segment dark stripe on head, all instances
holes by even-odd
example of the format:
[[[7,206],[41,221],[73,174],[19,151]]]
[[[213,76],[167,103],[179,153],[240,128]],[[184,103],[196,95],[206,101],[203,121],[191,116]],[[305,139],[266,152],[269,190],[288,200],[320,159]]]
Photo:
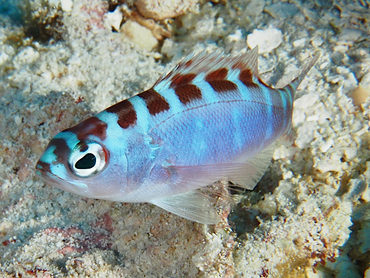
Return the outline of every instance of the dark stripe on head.
[[[218,93],[226,93],[232,91],[236,91],[238,88],[236,84],[230,81],[226,80],[217,80],[213,81],[210,81],[208,82],[213,89]]]
[[[209,73],[205,78],[206,81],[209,82],[217,80],[223,80],[227,77],[228,71],[226,68],[221,68]]]
[[[181,86],[189,84],[196,76],[196,74],[192,73],[188,74],[186,74],[184,75],[178,74],[173,77],[172,80],[170,87],[171,88],[176,88],[177,86]]]
[[[51,173],[50,164],[48,163],[43,162],[39,160],[37,163],[36,168],[36,169],[40,171],[40,173]]]
[[[239,79],[245,86],[250,87],[258,87],[258,85],[253,82],[253,75],[250,69],[244,69],[246,70],[242,70],[239,75]]]
[[[63,163],[66,161],[68,161],[68,155],[69,155],[71,151],[67,144],[65,140],[61,138],[57,138],[51,140],[47,148],[54,146],[56,147],[53,153],[56,155],[58,164],[59,163]]]
[[[55,147],[53,152],[56,157],[56,160],[52,162],[53,165],[57,164],[61,164],[65,165],[68,170],[70,169],[67,166],[68,157],[71,151],[67,144],[65,140],[61,138],[55,138],[51,140],[46,148],[47,149],[54,147]],[[50,168],[51,164],[40,160],[37,163],[36,169],[41,173],[44,178],[48,176],[44,174],[46,173],[52,173],[51,169]]]
[[[190,85],[180,86],[176,88],[175,87],[175,92],[179,99],[182,104],[186,104],[196,99],[200,99],[202,98],[202,94],[200,89],[196,86],[192,84],[188,84]]]
[[[118,115],[118,119],[117,123],[121,128],[125,129],[136,124],[137,118],[136,112],[131,102],[127,100],[124,100],[106,109],[106,111],[111,113],[115,113]]]
[[[107,124],[96,117],[91,117],[75,126],[68,129],[65,131],[69,131],[77,135],[77,137],[80,141],[85,140],[91,135],[97,136],[100,140],[104,140],[106,138],[106,134]]]
[[[155,115],[156,114],[167,110],[171,108],[170,107],[167,101],[158,93],[152,88],[139,94],[138,96],[145,100],[148,110],[151,115]]]

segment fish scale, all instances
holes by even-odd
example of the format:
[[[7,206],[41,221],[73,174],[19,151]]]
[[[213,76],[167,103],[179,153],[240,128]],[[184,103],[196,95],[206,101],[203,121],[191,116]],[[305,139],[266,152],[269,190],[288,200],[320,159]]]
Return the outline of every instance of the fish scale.
[[[274,142],[281,138],[290,136],[291,123],[294,95],[296,89],[304,77],[317,60],[319,55],[315,56],[308,64],[301,69],[291,83],[280,89],[275,89],[265,84],[258,75],[257,62],[258,52],[256,48],[246,53],[236,56],[224,56],[218,52],[209,54],[205,52],[187,57],[165,76],[159,79],[153,87],[135,96],[117,103],[98,114],[56,135],[50,142],[37,165],[37,171],[46,182],[61,189],[86,197],[126,202],[149,202],[185,218],[205,224],[215,224],[221,219],[210,196],[198,190],[219,180],[230,181],[243,188],[252,190],[267,168],[271,159]]]

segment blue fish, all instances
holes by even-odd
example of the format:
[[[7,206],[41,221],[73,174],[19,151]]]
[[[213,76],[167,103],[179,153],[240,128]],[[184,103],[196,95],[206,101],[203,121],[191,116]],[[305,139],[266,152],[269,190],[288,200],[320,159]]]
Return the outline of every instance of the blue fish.
[[[78,124],[57,134],[51,141],[37,164],[37,171],[46,182],[61,189],[86,197],[124,202],[148,202],[185,218],[205,224],[214,224],[220,221],[221,217],[209,197],[200,190],[216,181],[230,181],[242,188],[252,190],[266,170],[271,160],[274,142],[290,136],[293,105],[295,91],[307,73],[319,58],[318,54],[302,68],[290,83],[279,89],[275,89],[265,84],[259,76],[257,63],[259,50],[255,49],[238,56],[224,56],[219,53],[208,54],[204,52],[186,57],[171,71],[156,82],[153,87],[137,95],[116,104]]]

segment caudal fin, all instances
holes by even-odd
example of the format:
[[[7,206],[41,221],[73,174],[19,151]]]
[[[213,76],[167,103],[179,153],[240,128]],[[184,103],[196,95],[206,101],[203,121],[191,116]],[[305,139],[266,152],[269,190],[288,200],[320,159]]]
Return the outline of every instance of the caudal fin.
[[[291,96],[294,101],[294,96],[295,92],[302,81],[313,66],[316,63],[320,56],[320,51],[316,51],[313,58],[308,62],[302,66],[294,76],[296,76],[292,79],[289,78],[285,79],[285,78],[281,81],[279,81],[277,87],[282,88],[283,88],[291,93]],[[291,80],[289,83],[289,79]]]

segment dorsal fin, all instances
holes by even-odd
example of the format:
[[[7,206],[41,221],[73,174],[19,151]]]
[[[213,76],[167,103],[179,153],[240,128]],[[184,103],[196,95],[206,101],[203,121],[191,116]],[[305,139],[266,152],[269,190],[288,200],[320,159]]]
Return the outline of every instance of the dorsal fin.
[[[218,51],[211,53],[207,53],[207,51],[203,51],[197,54],[192,53],[186,57],[172,70],[169,73],[162,77],[155,83],[154,88],[157,89],[172,87],[179,85],[185,85],[191,82],[197,75],[202,74],[207,75],[221,69],[239,69],[242,71],[249,68],[254,76],[259,77],[258,70],[258,47],[255,48],[245,53],[235,56],[224,56],[222,52]]]

